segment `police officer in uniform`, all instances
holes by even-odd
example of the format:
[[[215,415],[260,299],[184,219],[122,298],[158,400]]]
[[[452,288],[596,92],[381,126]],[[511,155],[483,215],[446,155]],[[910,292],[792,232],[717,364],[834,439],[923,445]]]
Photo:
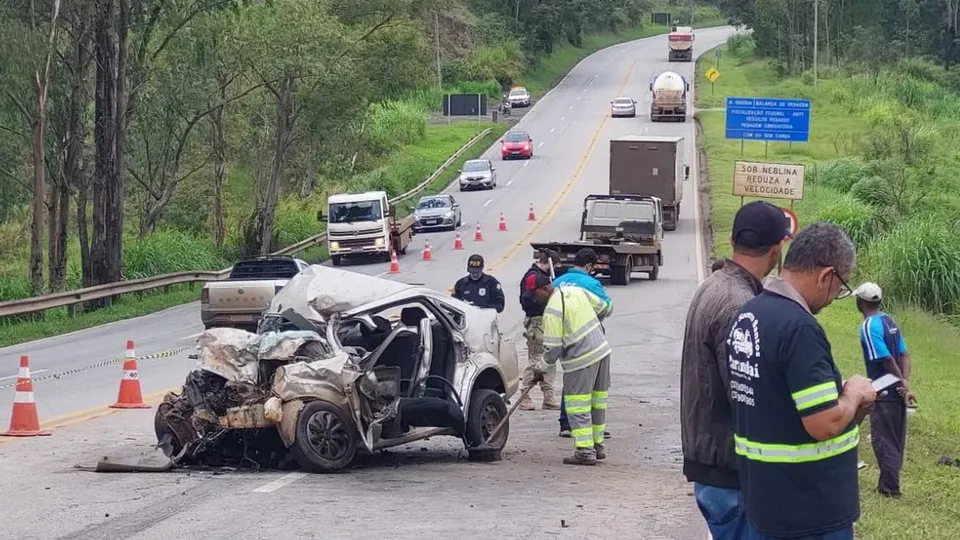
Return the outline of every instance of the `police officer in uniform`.
[[[495,309],[498,313],[502,312],[505,306],[505,299],[500,282],[494,277],[483,272],[484,260],[480,254],[472,254],[468,260],[468,275],[457,281],[454,287],[453,297],[478,307]]]

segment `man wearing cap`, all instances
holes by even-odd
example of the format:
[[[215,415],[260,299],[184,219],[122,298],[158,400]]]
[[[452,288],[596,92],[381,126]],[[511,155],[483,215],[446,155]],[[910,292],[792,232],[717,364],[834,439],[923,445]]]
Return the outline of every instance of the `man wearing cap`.
[[[548,277],[538,275],[535,284],[535,293],[539,300],[546,303],[543,317],[545,354],[536,367],[536,377],[540,377],[558,360],[562,365],[565,399],[575,447],[573,456],[562,459],[563,463],[573,465],[594,465],[605,457],[604,434],[610,371],[610,347],[600,326],[599,318],[606,316],[611,305],[582,287],[570,286],[554,288]]]
[[[502,312],[505,306],[505,298],[499,281],[492,276],[483,272],[484,260],[480,254],[472,254],[468,260],[468,275],[457,281],[454,287],[453,297],[471,304],[480,308],[496,309],[498,313]]]
[[[879,392],[870,414],[871,442],[880,470],[880,475],[877,490],[883,496],[897,498],[901,497],[899,477],[903,461],[906,438],[907,407],[915,404],[915,398],[908,388],[911,371],[911,359],[900,329],[890,316],[881,311],[882,291],[877,283],[865,282],[854,291],[857,307],[864,317],[860,330],[860,339],[868,377],[875,380],[887,374],[894,375],[902,381],[895,387]]]
[[[528,364],[523,373],[523,386],[520,390],[521,394],[528,386],[535,386],[534,377],[534,368],[543,357],[543,324],[542,319],[545,303],[538,300],[534,292],[538,275],[551,280],[551,267],[560,261],[560,255],[552,250],[542,250],[537,253],[537,258],[524,275],[520,284],[520,303],[525,315],[523,323],[528,352]],[[543,410],[560,410],[560,404],[557,398],[554,384],[556,379],[556,368],[555,363],[544,375],[543,379],[539,382],[543,395]],[[536,410],[533,401],[528,394],[518,407],[522,410]]]
[[[577,286],[589,291],[609,304],[609,308],[600,320],[610,315],[613,309],[612,300],[607,293],[601,282],[594,276],[595,266],[600,259],[592,248],[582,248],[575,254],[574,266],[565,272],[562,276],[556,277],[553,283],[554,287]],[[571,430],[563,396],[561,393],[560,416],[559,420],[560,426],[560,437],[570,437]],[[610,433],[606,430],[604,436],[610,439]]]
[[[767,202],[757,201],[742,206],[735,216],[730,240],[733,252],[730,259],[722,260],[696,291],[687,314],[682,353],[681,376],[681,428],[684,476],[694,484],[695,499],[713,538],[717,540],[734,540],[739,538],[746,526],[733,443],[732,409],[729,397],[730,382],[726,341],[738,310],[763,290],[761,280],[769,274],[779,261],[783,243],[790,235],[790,224],[782,210]]]

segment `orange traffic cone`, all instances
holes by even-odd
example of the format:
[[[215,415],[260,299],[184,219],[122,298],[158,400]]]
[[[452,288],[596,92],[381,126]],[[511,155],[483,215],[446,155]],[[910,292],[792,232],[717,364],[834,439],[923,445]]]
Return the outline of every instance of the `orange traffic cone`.
[[[498,230],[501,231],[507,231],[507,227],[505,221],[503,213],[501,211],[499,222],[499,226]]]
[[[397,256],[395,251],[391,251],[391,262],[390,266],[389,273],[399,273],[399,265]]]
[[[454,246],[454,250],[464,250],[462,236],[459,230],[456,234],[456,236]]]
[[[126,346],[127,350],[123,366],[123,374],[120,385],[118,400],[115,404],[109,406],[110,408],[133,409],[143,409],[151,407],[143,402],[139,378],[137,361],[134,350],[134,344],[133,340],[128,340]]]
[[[474,241],[480,242],[483,241],[483,235],[482,235],[480,222],[477,222],[477,225],[475,234]]]
[[[536,218],[533,206],[533,202],[532,204],[531,202],[530,207],[528,214],[528,221],[536,221]]]
[[[422,261],[432,261],[432,255],[430,245],[428,239],[425,243],[425,246],[423,250],[422,257]]]
[[[18,376],[17,380],[9,430],[0,433],[3,436],[23,437],[38,436],[50,436],[50,432],[40,430],[29,367],[29,361],[27,356],[21,356]]]

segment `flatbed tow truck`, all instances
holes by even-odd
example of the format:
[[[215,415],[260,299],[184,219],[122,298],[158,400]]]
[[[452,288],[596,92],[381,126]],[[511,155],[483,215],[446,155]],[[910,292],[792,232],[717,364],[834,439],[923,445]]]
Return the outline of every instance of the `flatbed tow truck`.
[[[598,254],[599,262],[596,266],[599,274],[609,276],[612,285],[629,285],[633,272],[646,272],[651,280],[658,279],[660,266],[662,266],[663,214],[662,202],[658,197],[634,195],[590,195],[585,198],[580,230],[580,239],[566,242],[531,242],[531,247],[536,251],[551,249],[559,253],[564,264],[571,264],[580,249],[591,248]]]

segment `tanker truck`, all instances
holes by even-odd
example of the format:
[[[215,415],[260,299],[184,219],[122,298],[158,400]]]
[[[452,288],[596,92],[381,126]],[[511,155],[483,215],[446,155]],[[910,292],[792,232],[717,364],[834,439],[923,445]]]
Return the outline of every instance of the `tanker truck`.
[[[694,36],[692,27],[674,27],[668,35],[668,48],[669,46],[668,59],[669,62],[678,61],[685,61],[689,62],[693,61],[693,46]]]
[[[654,77],[651,81],[649,87],[652,95],[650,117],[654,123],[663,119],[672,119],[682,122],[686,122],[686,100],[689,84],[682,76],[674,72],[666,71]]]

